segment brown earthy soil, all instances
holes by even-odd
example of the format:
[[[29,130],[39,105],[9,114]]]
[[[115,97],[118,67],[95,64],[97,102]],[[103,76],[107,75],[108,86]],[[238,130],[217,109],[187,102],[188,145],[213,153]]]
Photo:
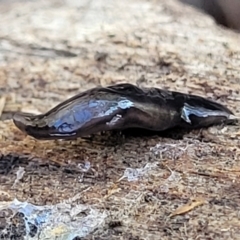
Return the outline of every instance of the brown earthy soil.
[[[15,198],[37,205],[45,205],[56,204],[78,195],[78,204],[90,205],[106,214],[104,221],[93,231],[82,239],[240,239],[240,148],[240,126],[219,126],[187,132],[174,130],[166,134],[151,134],[142,132],[110,133],[100,134],[87,139],[79,139],[75,141],[38,141],[26,136],[17,129],[10,120],[11,114],[18,110],[38,113],[43,112],[77,93],[95,86],[127,82],[144,86],[152,86],[201,95],[217,101],[229,107],[239,117],[240,87],[240,36],[216,25],[211,18],[189,7],[174,1],[123,0],[119,1],[103,0],[94,1],[61,0],[23,1],[0,2],[0,110],[1,114],[0,129],[0,203],[11,201]],[[25,227],[5,211],[0,211],[0,230],[4,239],[23,239]],[[127,168],[142,169],[143,174],[134,182],[122,177]],[[25,174],[17,180],[18,167],[24,168]],[[81,168],[87,164],[91,164],[88,172]]]

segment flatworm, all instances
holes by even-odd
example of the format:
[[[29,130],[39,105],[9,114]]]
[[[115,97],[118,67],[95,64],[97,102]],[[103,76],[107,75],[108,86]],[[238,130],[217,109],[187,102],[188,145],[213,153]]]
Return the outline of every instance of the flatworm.
[[[140,88],[131,84],[119,84],[106,87],[97,87],[83,92],[61,103],[44,114],[36,115],[19,112],[12,117],[15,124],[20,130],[37,139],[70,139],[82,137],[102,131],[119,130],[123,130],[129,128],[134,128],[145,129],[155,131],[161,131],[176,127],[192,128],[207,127],[212,125],[233,122],[236,118],[230,110],[224,106],[218,103],[199,96],[164,90],[156,88]]]

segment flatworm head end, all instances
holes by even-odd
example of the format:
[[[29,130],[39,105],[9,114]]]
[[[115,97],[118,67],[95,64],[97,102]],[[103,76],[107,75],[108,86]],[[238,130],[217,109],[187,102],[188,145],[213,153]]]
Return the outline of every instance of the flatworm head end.
[[[28,113],[18,112],[16,113],[15,113],[13,117],[13,121],[16,127],[23,132],[37,139],[44,140],[54,139],[61,138],[67,138],[71,136],[67,135],[66,137],[66,134],[62,136],[63,135],[58,135],[56,134],[57,130],[54,126],[50,127],[46,123],[44,115],[36,115]]]
[[[16,127],[23,132],[27,133],[26,130],[28,129],[26,129],[28,125],[31,125],[32,119],[34,115],[29,113],[26,113],[18,112],[13,115],[13,121]]]

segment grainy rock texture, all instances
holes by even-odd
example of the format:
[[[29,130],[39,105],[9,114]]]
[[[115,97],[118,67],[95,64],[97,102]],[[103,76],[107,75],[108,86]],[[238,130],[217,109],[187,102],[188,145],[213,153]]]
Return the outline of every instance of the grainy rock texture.
[[[201,95],[217,101],[229,107],[239,117],[240,89],[240,35],[217,26],[212,19],[192,8],[172,0],[165,1],[127,0],[116,1],[106,0],[91,1],[65,0],[45,0],[40,1],[20,1],[0,2],[0,109],[2,120],[0,124],[0,211],[0,235],[5,239],[23,239],[26,228],[21,219],[3,207],[15,199],[42,206],[58,204],[75,197],[71,204],[73,208],[79,205],[90,207],[73,218],[72,223],[78,218],[85,218],[98,211],[97,224],[90,227],[90,220],[84,223],[86,230],[81,239],[240,239],[240,233],[240,152],[239,145],[240,135],[239,126],[218,126],[185,133],[171,132],[165,136],[140,132],[132,134],[108,133],[74,141],[38,141],[26,136],[16,129],[9,118],[12,112],[19,110],[37,113],[46,111],[63,100],[79,92],[95,86],[127,82],[145,86],[152,86]],[[58,239],[72,239],[60,237],[64,228],[53,226],[51,233]],[[40,234],[41,229],[35,226],[28,235],[27,240]],[[55,239],[49,235],[39,239]]]

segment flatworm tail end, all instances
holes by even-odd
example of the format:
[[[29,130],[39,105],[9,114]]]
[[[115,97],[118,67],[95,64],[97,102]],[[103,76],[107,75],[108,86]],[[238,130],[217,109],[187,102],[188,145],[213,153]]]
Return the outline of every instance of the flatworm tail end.
[[[204,98],[196,96],[193,96],[189,95],[185,100],[182,108],[181,115],[182,123],[181,125],[185,127],[195,128],[206,127],[213,125],[226,124],[230,124],[234,123],[239,119],[235,116],[234,116],[233,112],[224,106],[220,104]]]

